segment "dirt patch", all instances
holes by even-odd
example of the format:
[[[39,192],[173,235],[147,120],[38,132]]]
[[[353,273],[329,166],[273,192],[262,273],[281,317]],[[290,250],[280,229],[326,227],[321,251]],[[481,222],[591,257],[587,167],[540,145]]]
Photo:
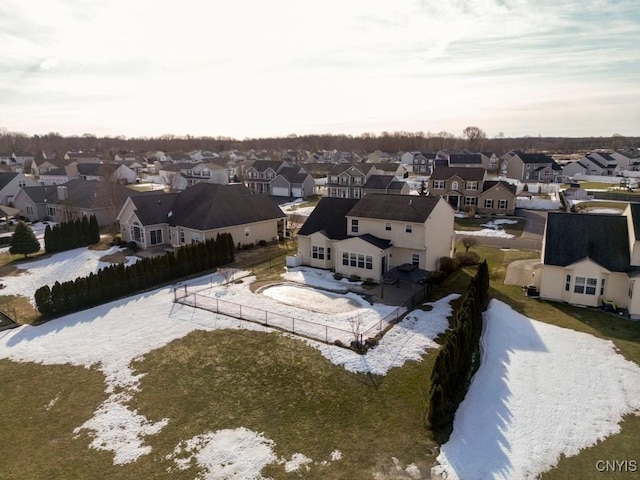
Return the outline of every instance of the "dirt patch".
[[[99,261],[102,262],[116,264],[122,264],[126,262],[126,253],[128,252],[118,252],[100,257]]]

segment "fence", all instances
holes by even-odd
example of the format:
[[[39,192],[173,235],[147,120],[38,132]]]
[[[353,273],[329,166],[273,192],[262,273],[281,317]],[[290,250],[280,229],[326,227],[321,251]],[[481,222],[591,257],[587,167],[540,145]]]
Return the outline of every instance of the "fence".
[[[222,283],[213,281],[213,276],[209,287],[204,287],[197,291],[190,291],[186,285],[179,286],[174,288],[174,302],[255,323],[268,327],[278,329],[296,335],[330,344],[342,345],[348,347],[354,341],[360,345],[365,345],[367,339],[384,334],[388,327],[398,322],[407,309],[403,307],[399,307],[390,312],[364,331],[361,331],[361,326],[358,315],[347,320],[351,328],[347,329],[313,321],[273,311],[233,302],[203,293],[212,286],[222,286],[236,280],[235,278]]]

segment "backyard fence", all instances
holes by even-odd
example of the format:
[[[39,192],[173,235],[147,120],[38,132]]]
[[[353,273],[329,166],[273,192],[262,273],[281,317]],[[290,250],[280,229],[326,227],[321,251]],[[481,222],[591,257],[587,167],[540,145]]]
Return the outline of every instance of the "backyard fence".
[[[349,347],[354,341],[359,348],[365,344],[368,339],[385,333],[391,325],[397,323],[406,311],[406,307],[399,307],[393,310],[362,332],[358,315],[345,321],[351,326],[350,330],[323,323],[316,322],[270,310],[229,301],[205,292],[211,291],[211,287],[223,287],[237,280],[237,278],[229,279],[225,282],[213,281],[213,276],[209,285],[197,290],[190,289],[187,285],[174,287],[174,302],[247,321],[325,343]]]

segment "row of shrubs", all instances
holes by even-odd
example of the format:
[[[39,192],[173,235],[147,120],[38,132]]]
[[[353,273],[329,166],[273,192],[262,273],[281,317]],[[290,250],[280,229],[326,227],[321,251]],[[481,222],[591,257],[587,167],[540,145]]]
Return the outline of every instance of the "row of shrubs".
[[[45,249],[46,253],[54,253],[95,244],[100,241],[100,232],[98,223],[96,218],[93,214],[90,218],[84,217],[60,223],[52,227],[49,225],[46,226],[44,235]]]
[[[479,366],[480,358],[480,339],[482,328],[482,312],[486,309],[489,298],[489,272],[486,260],[478,266],[477,274],[471,279],[468,288],[456,310],[446,337],[438,353],[431,373],[429,390],[426,397],[427,407],[427,415],[426,422],[440,442],[444,443],[451,430],[455,413],[459,404],[464,398],[471,382],[471,378]]]
[[[35,303],[43,318],[47,318],[71,313],[107,302],[163,283],[230,263],[234,261],[234,244],[232,236],[224,232],[213,239],[184,246],[178,249],[175,254],[171,253],[157,257],[145,258],[129,266],[121,264],[112,265],[86,277],[80,277],[73,281],[57,282],[50,288],[47,284],[35,291]]]

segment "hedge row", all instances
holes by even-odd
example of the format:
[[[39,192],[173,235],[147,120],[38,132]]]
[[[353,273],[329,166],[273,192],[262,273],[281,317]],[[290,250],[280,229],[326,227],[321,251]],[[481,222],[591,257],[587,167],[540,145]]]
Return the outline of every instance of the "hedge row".
[[[35,291],[35,303],[43,318],[47,318],[71,313],[94,306],[182,277],[230,263],[234,260],[234,245],[232,236],[228,233],[218,234],[217,239],[211,239],[201,243],[195,243],[179,248],[175,254],[171,253],[161,256],[142,259],[126,268],[123,264],[114,264],[86,277],[80,277],[73,281],[57,282],[50,288],[47,284]]]
[[[44,235],[45,249],[46,253],[54,253],[95,244],[100,241],[100,233],[97,218],[93,215],[89,218],[83,215],[82,219],[79,218],[65,222],[60,223],[52,228],[47,224]]]
[[[478,266],[477,273],[471,280],[467,291],[453,317],[448,334],[437,355],[430,379],[430,389],[427,395],[427,424],[441,441],[447,440],[441,435],[449,436],[455,413],[459,404],[464,398],[471,382],[472,377],[479,365],[479,344],[482,328],[482,313],[486,308],[489,298],[489,272],[486,260]]]

